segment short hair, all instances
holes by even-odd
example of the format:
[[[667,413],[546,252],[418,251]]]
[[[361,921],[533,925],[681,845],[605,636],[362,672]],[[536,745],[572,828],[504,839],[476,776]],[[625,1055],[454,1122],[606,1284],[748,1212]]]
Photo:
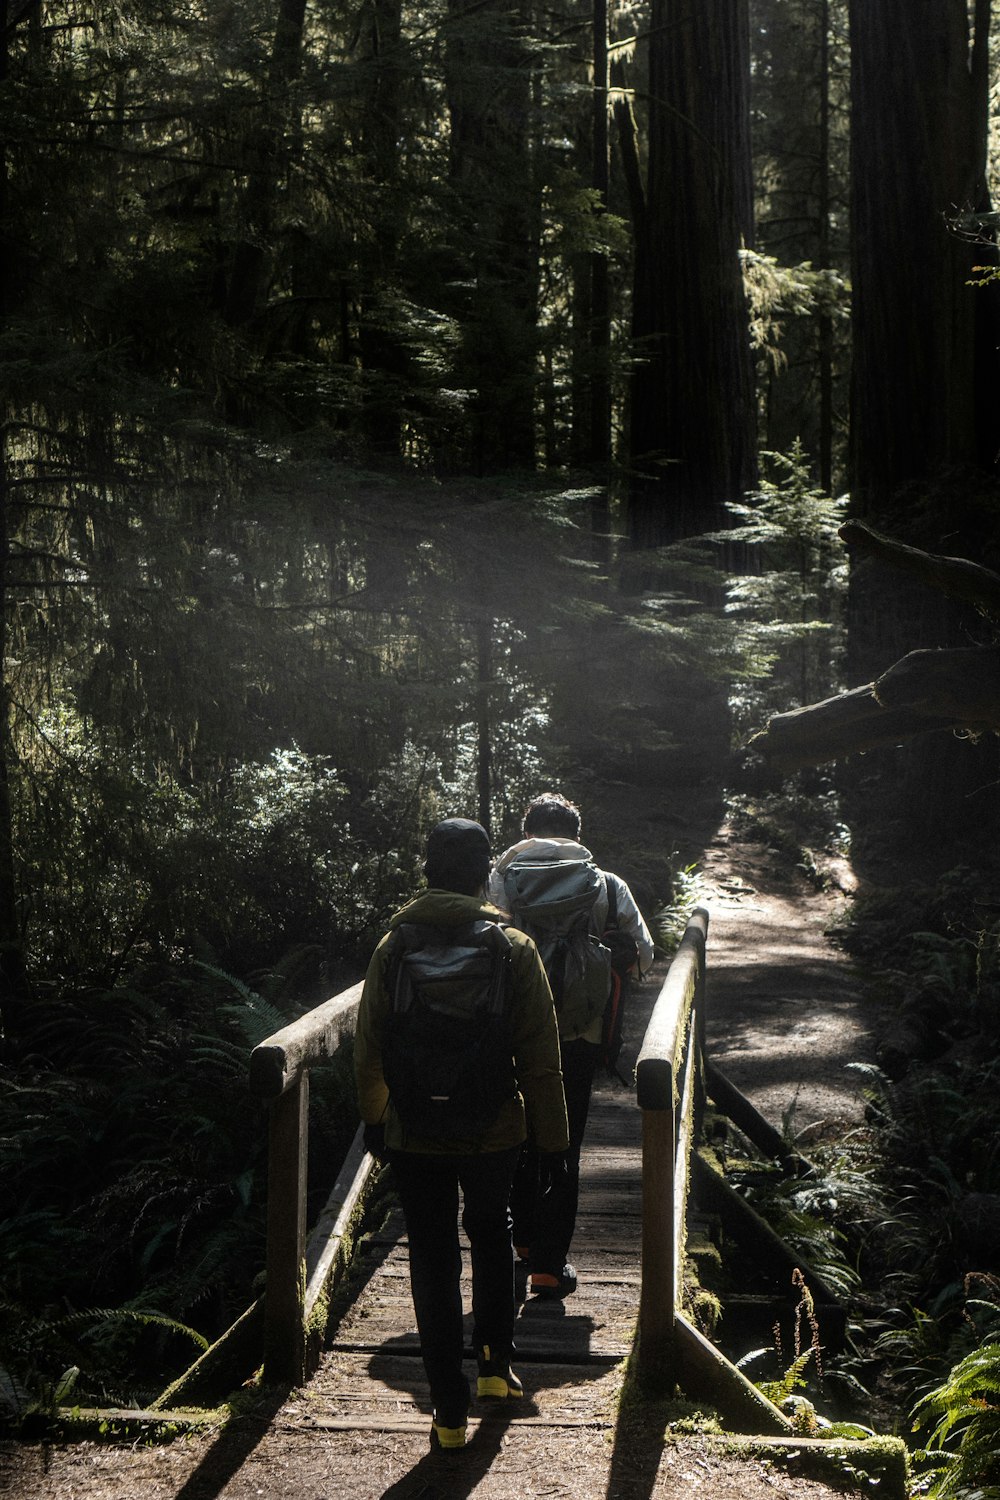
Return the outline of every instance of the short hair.
[[[581,828],[581,817],[578,807],[557,792],[550,792],[533,799],[526,809],[522,821],[522,829],[525,836],[564,837],[579,839]]]

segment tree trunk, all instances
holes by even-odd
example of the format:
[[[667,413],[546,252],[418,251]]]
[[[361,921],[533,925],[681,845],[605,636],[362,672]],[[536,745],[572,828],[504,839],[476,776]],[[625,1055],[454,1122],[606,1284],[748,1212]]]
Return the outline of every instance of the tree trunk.
[[[606,254],[598,252],[591,256],[590,358],[591,370],[590,387],[589,460],[593,465],[606,466],[611,458],[611,402],[610,379],[611,317],[609,265]],[[609,187],[609,144],[608,111],[609,72],[608,0],[594,0],[593,11],[592,175],[592,186],[603,210],[607,210]]]
[[[11,1057],[16,1050],[21,1014],[30,997],[19,911],[10,789],[10,775],[14,753],[11,736],[12,707],[7,676],[8,594],[11,530],[7,460],[8,392],[1,393],[4,418],[0,431],[0,1057]],[[7,202],[8,160],[6,146],[0,143],[0,231],[4,240],[0,247],[0,264],[9,267],[12,248],[7,237]],[[0,0],[0,87],[7,79],[8,13],[7,0]],[[0,327],[5,327],[9,311],[6,276],[0,273]]]
[[[854,352],[852,386],[851,485],[855,514],[869,514],[905,482],[934,477],[949,465],[992,461],[1000,443],[1000,378],[995,351],[987,374],[988,401],[976,389],[976,322],[991,311],[988,296],[969,288],[973,265],[983,260],[983,249],[958,237],[949,227],[949,218],[984,204],[985,121],[983,57],[989,18],[989,0],[978,3],[971,37],[967,0],[851,0],[852,112],[851,218]],[[985,404],[989,416],[976,422]]]
[[[821,0],[819,19],[820,67],[819,90],[818,239],[819,243],[818,268],[825,271],[831,269],[831,236],[830,215],[831,193],[830,76],[830,0]],[[829,495],[833,490],[833,417],[834,347],[832,314],[826,307],[817,318],[817,334],[819,377],[819,478],[821,488]]]
[[[749,121],[749,42],[746,0],[704,0],[696,7],[676,0],[653,0],[649,56],[649,161],[644,220],[637,232],[633,327],[636,367],[631,394],[630,464],[643,476],[632,497],[631,530],[635,545],[652,545],[720,524],[726,502],[738,500],[755,479],[755,398],[740,250],[752,233]]]
[[[11,1057],[16,1050],[21,1016],[29,997],[23,937],[19,915],[18,888],[14,853],[13,818],[10,790],[10,776],[14,755],[11,733],[12,706],[5,667],[0,677],[0,1057]],[[4,436],[0,457],[0,661],[6,661],[9,562],[10,558],[10,524],[6,442]]]
[[[477,662],[477,788],[478,820],[487,833],[491,835],[492,757],[491,753],[492,733],[491,695],[493,683],[493,655],[492,642],[494,621],[488,616],[477,622],[476,632]]]
[[[519,0],[490,0],[470,8],[461,0],[450,0],[446,69],[451,147],[451,177],[461,222],[459,250],[469,268],[472,295],[461,315],[465,335],[459,376],[472,392],[469,466],[480,475],[512,467],[535,466],[535,392],[537,345],[539,214],[532,150],[531,111],[531,60],[525,41],[527,19]]]
[[[364,145],[373,184],[369,212],[371,235],[362,271],[360,338],[361,361],[365,372],[365,424],[368,443],[375,452],[394,460],[400,452],[401,430],[399,390],[407,374],[407,360],[398,325],[384,297],[384,288],[392,286],[397,274],[400,217],[398,206],[399,150],[401,135],[401,87],[403,71],[401,11],[399,0],[368,0],[364,17],[364,58],[371,82],[365,103]]]
[[[247,186],[243,206],[246,233],[235,249],[226,303],[227,322],[238,327],[249,323],[259,309],[264,292],[267,255],[274,250],[270,242],[276,194],[285,155],[284,141],[291,119],[290,89],[300,71],[306,0],[281,0],[265,88],[262,121],[255,133],[248,163]]]

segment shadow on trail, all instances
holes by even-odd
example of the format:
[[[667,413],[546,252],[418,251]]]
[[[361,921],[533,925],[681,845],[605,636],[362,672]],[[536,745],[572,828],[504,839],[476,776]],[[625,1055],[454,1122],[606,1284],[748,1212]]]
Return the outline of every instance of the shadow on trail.
[[[659,1421],[652,1411],[642,1422],[624,1418],[620,1411],[616,1424],[606,1492],[608,1500],[646,1500],[653,1494],[665,1445],[664,1438],[666,1414]]]
[[[177,1492],[172,1500],[216,1500],[256,1448],[267,1436],[275,1417],[288,1398],[290,1387],[276,1387],[260,1398],[251,1414],[230,1420],[199,1464]]]
[[[390,1485],[383,1493],[381,1500],[440,1500],[463,1500],[474,1492],[498,1456],[513,1415],[509,1408],[501,1408],[484,1416],[463,1449],[448,1453],[432,1448],[404,1475]]]
[[[592,1359],[589,1351],[594,1324],[590,1316],[568,1314],[562,1302],[554,1301],[529,1305],[530,1311],[515,1324],[515,1346],[512,1362],[524,1385],[525,1398],[508,1404],[473,1404],[472,1415],[492,1424],[502,1412],[511,1420],[540,1413],[536,1397],[541,1391],[604,1376],[609,1364],[618,1360]],[[407,1393],[417,1410],[431,1412],[430,1394],[415,1335],[411,1333],[385,1339],[368,1360],[368,1375],[389,1389]],[[467,1314],[465,1371],[474,1392],[476,1374],[471,1344],[472,1318]]]

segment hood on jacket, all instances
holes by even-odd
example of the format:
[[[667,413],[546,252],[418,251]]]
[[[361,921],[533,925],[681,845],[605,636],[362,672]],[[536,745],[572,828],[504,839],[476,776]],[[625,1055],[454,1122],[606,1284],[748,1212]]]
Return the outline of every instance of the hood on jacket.
[[[494,868],[494,873],[502,875],[510,864],[521,858],[532,861],[565,860],[593,860],[593,855],[587,847],[569,838],[557,837],[534,837],[525,839],[510,847],[499,857]]]
[[[458,927],[480,919],[497,920],[501,915],[500,911],[483,897],[467,895],[432,887],[420,893],[389,919],[388,928],[393,929],[403,923],[412,923]]]

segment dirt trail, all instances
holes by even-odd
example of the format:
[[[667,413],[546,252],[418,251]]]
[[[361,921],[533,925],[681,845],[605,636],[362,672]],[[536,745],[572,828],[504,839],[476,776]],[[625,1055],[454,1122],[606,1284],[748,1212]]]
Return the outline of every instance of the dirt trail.
[[[727,1454],[705,1437],[682,1437],[661,1448],[652,1434],[613,1433],[604,1426],[510,1426],[456,1455],[428,1454],[425,1424],[415,1420],[412,1431],[317,1431],[303,1426],[300,1409],[310,1401],[308,1390],[234,1426],[225,1435],[190,1437],[159,1448],[94,1445],[20,1446],[0,1443],[0,1492],[17,1500],[337,1500],[468,1500],[693,1500],[828,1500],[860,1492],[773,1469],[763,1461]],[[715,1061],[775,1125],[793,1099],[798,1123],[815,1134],[846,1130],[860,1118],[860,1105],[845,1062],[867,1055],[867,1025],[849,963],[823,935],[836,918],[841,898],[817,892],[773,850],[737,842],[723,829],[704,854],[704,901],[709,906],[709,1048]],[[651,1007],[655,985],[641,991]]]
[[[847,1064],[872,1057],[871,1016],[867,1013],[851,962],[828,935],[841,919],[853,877],[845,864],[832,871],[840,887],[818,892],[802,871],[763,845],[736,841],[724,827],[706,851],[702,864],[705,904],[709,907],[707,1041],[710,1058],[778,1129],[786,1112],[791,1111],[791,1129],[806,1142],[827,1135],[842,1135],[863,1117],[858,1085]]]

